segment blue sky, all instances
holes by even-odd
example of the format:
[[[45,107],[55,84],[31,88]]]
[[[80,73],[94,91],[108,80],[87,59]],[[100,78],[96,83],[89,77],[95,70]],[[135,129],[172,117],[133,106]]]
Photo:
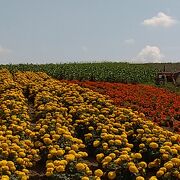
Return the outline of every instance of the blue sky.
[[[76,62],[109,61],[148,62],[180,62],[180,0],[51,0],[0,0],[0,64],[16,63],[53,63]]]

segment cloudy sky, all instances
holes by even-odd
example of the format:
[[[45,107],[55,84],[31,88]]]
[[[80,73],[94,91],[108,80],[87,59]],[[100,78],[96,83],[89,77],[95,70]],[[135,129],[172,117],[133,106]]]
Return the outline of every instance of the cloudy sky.
[[[144,62],[180,62],[180,0],[12,0],[0,0],[0,64],[16,63],[48,63],[81,62],[104,61],[113,61]]]

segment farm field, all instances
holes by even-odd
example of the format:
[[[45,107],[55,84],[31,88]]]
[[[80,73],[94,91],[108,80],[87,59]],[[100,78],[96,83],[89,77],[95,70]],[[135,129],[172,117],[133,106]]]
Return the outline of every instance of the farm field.
[[[11,71],[4,69],[0,69],[0,175],[1,179],[61,179],[104,180],[108,179],[141,180],[147,179],[152,180],[173,180],[180,179],[180,135],[169,131],[157,125],[152,121],[164,126],[171,126],[172,119],[178,120],[179,96],[171,93],[162,89],[158,89],[160,92],[158,96],[157,89],[150,86],[136,85],[132,88],[123,86],[123,92],[129,95],[121,94],[127,100],[123,103],[118,93],[122,85],[106,83],[79,82],[81,85],[64,82],[55,79],[43,72],[36,72],[26,71],[25,67],[22,72],[19,71],[15,72],[11,66]],[[159,109],[162,114],[158,114],[157,105],[159,105]],[[139,94],[136,98],[134,94],[137,90]],[[178,125],[174,130],[179,132]],[[156,107],[149,107],[149,104],[153,105]],[[170,107],[163,110],[166,105]],[[55,68],[54,75],[58,72]],[[61,76],[55,76],[61,80]],[[97,92],[106,93],[103,95]],[[71,75],[67,73],[67,78]],[[149,113],[153,110],[154,114]],[[161,117],[164,124],[160,121]],[[168,111],[166,115],[164,111]]]
[[[164,65],[166,70],[167,71],[171,72],[180,71],[180,63],[167,63],[137,64],[109,62],[105,62],[103,63],[80,63],[58,64],[24,64],[12,65],[14,64],[8,65],[0,65],[0,68],[6,68],[11,72],[15,72],[19,70],[22,71],[33,71],[37,72],[41,71],[46,73],[51,76],[58,79],[74,80],[78,80],[82,81],[86,80],[95,81],[114,82],[129,83],[137,83],[154,84],[154,80],[156,73],[164,70]]]
[[[80,85],[81,86],[89,88],[93,90],[109,96],[117,106],[124,107],[129,108],[129,107],[135,111],[141,112],[145,114],[146,118],[147,118],[158,124],[158,125],[166,127],[178,133],[180,132],[180,97],[178,94],[174,93],[171,92],[162,88],[158,88],[150,85],[136,84],[128,84],[116,83],[102,82],[80,81],[65,81],[67,82],[76,83]]]

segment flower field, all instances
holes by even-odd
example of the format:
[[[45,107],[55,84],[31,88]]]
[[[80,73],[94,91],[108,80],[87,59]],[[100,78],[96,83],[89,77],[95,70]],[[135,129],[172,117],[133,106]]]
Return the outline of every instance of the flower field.
[[[180,179],[180,135],[164,129],[151,121],[145,117],[143,109],[135,107],[130,108],[131,104],[120,104],[127,107],[120,107],[116,105],[109,98],[109,96],[103,95],[88,88],[82,87],[77,84],[63,82],[54,79],[42,72],[16,72],[12,74],[5,68],[0,71],[0,178],[4,180],[13,179],[11,180],[19,179],[23,180],[30,179],[91,180],[121,179],[126,180],[142,180],[146,179],[153,180],[173,180]],[[148,102],[151,98],[148,99],[153,90],[149,89],[150,94],[144,94],[144,102],[140,102],[140,96],[136,101],[148,106]],[[175,112],[172,118],[177,118]],[[174,101],[172,106],[177,107]],[[166,98],[162,95],[161,100]],[[121,102],[117,100],[116,103]],[[167,97],[171,96],[167,94]]]
[[[145,116],[159,125],[162,126],[169,128],[173,131],[180,133],[180,96],[174,93],[172,93],[162,88],[157,88],[153,86],[140,84],[128,84],[116,83],[102,82],[80,81],[70,81],[78,84],[84,87],[86,87],[98,92],[108,95],[113,101],[116,105],[123,107],[129,107],[135,111],[141,112],[145,114]]]

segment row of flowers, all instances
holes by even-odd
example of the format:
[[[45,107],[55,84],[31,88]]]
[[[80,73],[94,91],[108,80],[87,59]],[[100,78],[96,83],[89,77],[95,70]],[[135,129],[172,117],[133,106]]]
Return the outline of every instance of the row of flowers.
[[[24,88],[26,95],[29,99],[33,100],[33,107],[35,111],[35,122],[34,131],[37,135],[35,142],[36,146],[40,149],[40,153],[42,158],[45,165],[46,176],[53,179],[86,179],[89,175],[89,177],[93,178],[93,174],[89,167],[84,160],[88,155],[86,151],[84,151],[85,146],[82,140],[75,137],[72,124],[72,116],[68,112],[68,108],[65,107],[63,103],[69,103],[68,97],[66,97],[65,93],[70,91],[71,87],[67,88],[65,83],[58,83],[54,80],[47,77],[46,74],[40,73],[38,75],[30,72],[24,73],[19,72],[15,74],[16,81],[21,84]],[[78,104],[82,99],[77,99]],[[64,99],[61,95],[65,95]]]
[[[148,118],[159,125],[167,127],[176,132],[180,132],[180,97],[178,94],[172,93],[167,90],[161,88],[157,88],[153,86],[148,85],[136,84],[128,84],[116,83],[102,82],[80,81],[65,81],[68,82],[76,83],[84,87],[87,87],[93,90],[109,96],[114,102],[117,105],[123,107],[129,107],[134,110],[136,111],[143,112],[147,118]]]
[[[0,179],[28,179],[31,175],[31,171],[37,165],[45,171],[45,175],[50,179],[76,179],[89,180],[110,179],[141,180],[148,179],[153,180],[160,179],[180,179],[180,135],[165,130],[146,119],[144,114],[134,111],[130,108],[121,108],[113,105],[113,101],[106,96],[93,91],[87,88],[83,88],[76,84],[69,84],[55,80],[43,73],[21,72],[17,72],[13,76],[6,70],[0,71],[1,77],[1,85],[0,98],[1,102],[0,109],[1,134],[0,145],[2,148],[0,152]],[[18,152],[13,156],[6,152]]]
[[[36,148],[34,142],[34,138],[36,134],[31,129],[31,122],[30,124],[31,119],[29,115],[28,110],[27,101],[23,94],[22,89],[18,85],[18,83],[14,82],[13,77],[7,70],[1,70],[0,75],[0,117],[0,175],[1,179],[12,179],[16,177],[16,179],[22,179],[24,180],[29,178],[29,170],[40,158],[39,153],[39,149]]]

